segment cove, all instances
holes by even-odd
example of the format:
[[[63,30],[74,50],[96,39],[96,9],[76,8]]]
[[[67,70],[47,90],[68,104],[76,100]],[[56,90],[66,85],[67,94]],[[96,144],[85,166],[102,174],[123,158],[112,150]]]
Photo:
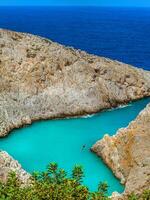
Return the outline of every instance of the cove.
[[[84,183],[86,185],[92,190],[96,190],[97,186],[100,181],[106,181],[109,186],[109,195],[114,191],[122,192],[124,188],[114,176],[110,169],[103,163],[103,161],[90,151],[90,147],[98,140],[102,138],[107,132],[111,135],[115,134],[118,129],[122,127],[126,127],[130,121],[132,121],[138,114],[146,105],[150,100],[150,98],[145,98],[147,99],[140,100],[130,104],[124,107],[110,110],[103,112],[87,117],[58,120],[52,120],[42,121],[36,122],[29,126],[19,129],[14,130],[8,137],[0,139],[0,149],[6,151],[21,163],[22,167],[29,172],[38,171],[44,170],[47,165],[51,162],[57,162],[59,166],[65,169],[69,174],[71,169],[75,164],[79,164],[83,166],[85,174]],[[85,145],[84,149],[81,148]]]

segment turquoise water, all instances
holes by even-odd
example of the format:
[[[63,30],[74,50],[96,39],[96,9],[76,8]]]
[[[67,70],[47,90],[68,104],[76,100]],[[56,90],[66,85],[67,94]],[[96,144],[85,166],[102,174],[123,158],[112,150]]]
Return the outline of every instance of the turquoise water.
[[[119,182],[113,175],[110,169],[108,169],[104,163],[93,153],[90,151],[90,147],[98,140],[102,138],[105,133],[112,135],[116,132],[118,128],[127,126],[130,121],[134,119],[150,100],[150,98],[131,103],[126,107],[100,113],[87,118],[68,119],[60,120],[43,121],[34,123],[30,126],[23,128],[15,130],[7,137],[3,139],[0,139],[0,149],[6,150],[9,153],[22,164],[23,168],[29,172],[41,170],[44,170],[49,162],[57,162],[59,166],[65,168],[68,172],[76,164],[81,164],[84,168],[85,172],[85,176],[84,182],[91,190],[95,190],[97,188],[97,184],[101,181],[107,181],[109,185],[109,194],[113,191],[117,191],[119,192],[123,191],[123,186]],[[85,149],[82,150],[83,145],[85,145]]]

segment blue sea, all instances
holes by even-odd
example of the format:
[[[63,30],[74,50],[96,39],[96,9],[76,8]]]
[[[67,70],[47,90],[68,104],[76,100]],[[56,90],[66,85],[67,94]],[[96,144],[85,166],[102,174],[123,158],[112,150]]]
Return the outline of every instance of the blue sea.
[[[128,63],[144,69],[150,70],[150,9],[144,8],[111,8],[89,7],[0,7],[0,28],[9,29],[22,32],[26,32],[42,36],[66,45],[81,49],[93,54],[107,57]],[[59,120],[45,121],[34,123],[30,126],[13,131],[8,137],[0,140],[0,148],[7,151],[22,164],[23,168],[29,172],[40,170],[44,170],[46,165],[50,162],[57,162],[59,166],[66,169],[69,175],[72,167],[76,164],[81,164],[84,168],[85,174],[84,183],[92,190],[96,190],[99,182],[104,181],[108,182],[109,186],[109,195],[113,191],[122,192],[124,188],[114,176],[110,169],[103,163],[103,161],[90,151],[90,147],[98,140],[102,138],[107,132],[111,135],[115,134],[118,129],[122,127],[126,127],[130,121],[134,119],[150,100],[149,98],[129,104],[127,107],[106,111],[93,116],[83,118]],[[85,145],[85,149],[81,148]]]
[[[90,53],[107,57],[121,61],[150,70],[150,8],[119,8],[85,7],[0,7],[0,27],[13,30],[32,33],[49,38],[60,43],[84,50]]]

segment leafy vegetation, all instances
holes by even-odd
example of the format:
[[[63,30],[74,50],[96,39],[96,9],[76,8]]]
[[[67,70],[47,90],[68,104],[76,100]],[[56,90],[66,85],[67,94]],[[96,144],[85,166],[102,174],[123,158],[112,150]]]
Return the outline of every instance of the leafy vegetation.
[[[77,165],[73,168],[71,177],[69,179],[64,169],[59,169],[57,163],[51,163],[47,168],[45,172],[34,172],[31,178],[31,184],[27,186],[22,186],[15,173],[13,171],[9,174],[7,182],[5,183],[0,182],[0,200],[109,200],[109,197],[107,196],[108,186],[106,183],[100,183],[96,192],[92,192],[85,186],[82,183],[84,175],[82,167]],[[143,192],[143,194],[138,196],[139,195],[131,194],[128,198],[128,200],[150,200],[150,190],[148,190]]]
[[[150,190],[145,190],[141,195],[137,195],[133,193],[130,195],[128,199],[131,200],[150,200]]]
[[[22,187],[15,173],[10,173],[9,177],[8,178],[7,183],[0,183],[0,200],[108,200],[107,193],[108,185],[105,183],[100,183],[96,192],[90,192],[88,188],[82,184],[82,182],[84,175],[83,170],[81,166],[75,166],[72,171],[72,175],[69,179],[64,169],[59,169],[57,164],[56,163],[52,163],[46,168],[48,169],[44,172],[36,172],[32,174],[31,180],[32,184],[31,185]]]

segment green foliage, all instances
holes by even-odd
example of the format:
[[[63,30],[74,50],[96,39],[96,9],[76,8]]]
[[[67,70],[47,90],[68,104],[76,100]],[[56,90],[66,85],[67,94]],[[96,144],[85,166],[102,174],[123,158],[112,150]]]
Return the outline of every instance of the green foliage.
[[[105,197],[106,193],[107,194],[108,189],[108,185],[105,181],[104,183],[100,183],[98,187],[98,190],[101,195],[101,196]]]
[[[23,187],[19,181],[15,173],[13,172],[9,174],[7,182],[5,183],[0,182],[0,200],[110,200],[107,196],[108,187],[107,183],[100,183],[98,187],[98,191],[94,192],[89,191],[89,189],[81,183],[82,183],[84,175],[83,170],[81,166],[75,166],[72,171],[72,175],[69,179],[64,169],[59,169],[57,163],[52,163],[48,165],[48,166],[45,172],[34,172],[31,178],[31,184]],[[139,196],[132,193],[128,198],[128,200],[150,200],[150,190],[145,190],[143,194]]]
[[[131,200],[150,200],[150,190],[146,190],[140,195],[136,195],[133,193],[130,195],[128,199]]]
[[[77,165],[73,168],[72,173],[72,178],[74,179],[79,183],[83,182],[82,181],[82,177],[83,179],[84,173],[82,167],[78,165]]]
[[[143,192],[142,196],[141,196],[143,200],[150,200],[150,190],[147,190]]]
[[[45,172],[34,172],[31,178],[32,183],[31,185],[22,187],[22,186],[17,177],[15,173],[11,173],[8,178],[7,183],[0,183],[0,200],[106,200],[110,199],[106,196],[108,187],[106,183],[101,183],[97,192],[90,192],[88,188],[85,186],[81,184],[84,176],[83,170],[81,166],[75,166],[72,171],[72,176],[69,178],[66,173],[64,169],[59,169],[57,164],[56,163],[52,163],[50,164],[49,164]]]
[[[129,196],[129,200],[138,200],[138,196],[133,193]]]

